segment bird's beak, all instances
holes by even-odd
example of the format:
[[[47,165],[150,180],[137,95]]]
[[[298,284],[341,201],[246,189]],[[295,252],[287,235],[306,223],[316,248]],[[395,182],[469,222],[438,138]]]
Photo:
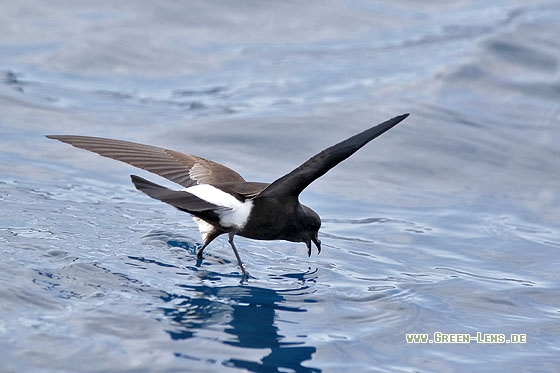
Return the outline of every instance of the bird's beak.
[[[316,234],[312,236],[311,235],[311,239],[306,241],[306,245],[308,249],[308,256],[312,255],[311,254],[311,242],[313,242],[317,248],[318,250],[318,255],[321,251],[321,241],[318,239]]]
[[[312,240],[316,247],[317,247],[318,253],[318,255],[321,251],[321,241],[317,238],[316,234],[315,236],[312,236]]]

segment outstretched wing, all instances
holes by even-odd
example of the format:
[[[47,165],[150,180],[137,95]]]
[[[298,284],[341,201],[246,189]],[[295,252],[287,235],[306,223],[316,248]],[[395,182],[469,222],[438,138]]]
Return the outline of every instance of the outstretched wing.
[[[273,182],[258,195],[258,197],[277,196],[289,196],[296,197],[312,182],[323,175],[336,165],[350,156],[369,142],[390,129],[406,118],[410,114],[405,114],[393,118],[326,149],[314,156],[297,168]]]
[[[125,141],[94,137],[66,135],[49,135],[48,138],[55,139],[83,149],[91,151],[106,157],[121,161],[156,174],[185,187],[201,184],[219,184],[246,181],[238,173],[223,165],[195,156],[167,149]]]

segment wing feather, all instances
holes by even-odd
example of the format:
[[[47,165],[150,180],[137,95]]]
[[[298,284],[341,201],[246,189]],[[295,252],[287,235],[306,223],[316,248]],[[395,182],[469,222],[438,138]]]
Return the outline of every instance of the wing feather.
[[[245,181],[241,175],[229,168],[218,163],[210,161],[200,157],[158,147],[119,140],[85,136],[61,135],[49,135],[48,138],[55,139],[67,143],[76,147],[94,152],[105,157],[111,158],[154,173],[183,186],[188,187],[199,184],[219,184]]]
[[[310,184],[315,180],[323,175],[338,164],[349,157],[358,150],[369,142],[390,129],[406,118],[409,114],[405,114],[393,118],[360,133],[322,151],[289,173],[283,176],[272,183],[259,194],[258,197],[296,197]]]

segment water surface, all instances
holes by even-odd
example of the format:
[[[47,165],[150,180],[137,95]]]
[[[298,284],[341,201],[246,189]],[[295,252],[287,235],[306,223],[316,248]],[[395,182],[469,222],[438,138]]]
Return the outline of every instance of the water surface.
[[[402,1],[374,4],[338,1],[295,3],[120,2],[98,2],[89,6],[61,0],[54,5],[32,1],[0,5],[0,279],[0,358],[4,372],[207,371],[486,371],[554,371],[560,362],[559,194],[560,46],[558,42],[560,7],[554,0],[443,3]],[[44,134],[67,133],[110,137],[158,145],[199,155],[229,165],[250,180],[270,182],[324,148],[378,122],[408,111],[412,116],[311,185],[300,198],[322,216],[323,253],[307,258],[305,244],[236,240],[252,278],[243,282],[226,239],[215,240],[200,263],[193,258],[201,237],[189,216],[136,192],[127,176],[132,172],[159,182],[157,177],[44,138]],[[406,333],[526,334],[526,344],[406,344]]]

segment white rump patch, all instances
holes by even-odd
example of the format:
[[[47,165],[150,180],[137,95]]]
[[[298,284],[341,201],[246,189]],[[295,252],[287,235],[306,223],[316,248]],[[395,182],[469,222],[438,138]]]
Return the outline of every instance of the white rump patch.
[[[245,202],[240,201],[231,195],[216,188],[208,184],[201,184],[183,189],[199,198],[218,206],[229,208],[230,210],[216,211],[220,219],[220,224],[225,227],[229,227],[238,229],[242,229],[246,224],[251,211],[253,202],[249,200]]]

